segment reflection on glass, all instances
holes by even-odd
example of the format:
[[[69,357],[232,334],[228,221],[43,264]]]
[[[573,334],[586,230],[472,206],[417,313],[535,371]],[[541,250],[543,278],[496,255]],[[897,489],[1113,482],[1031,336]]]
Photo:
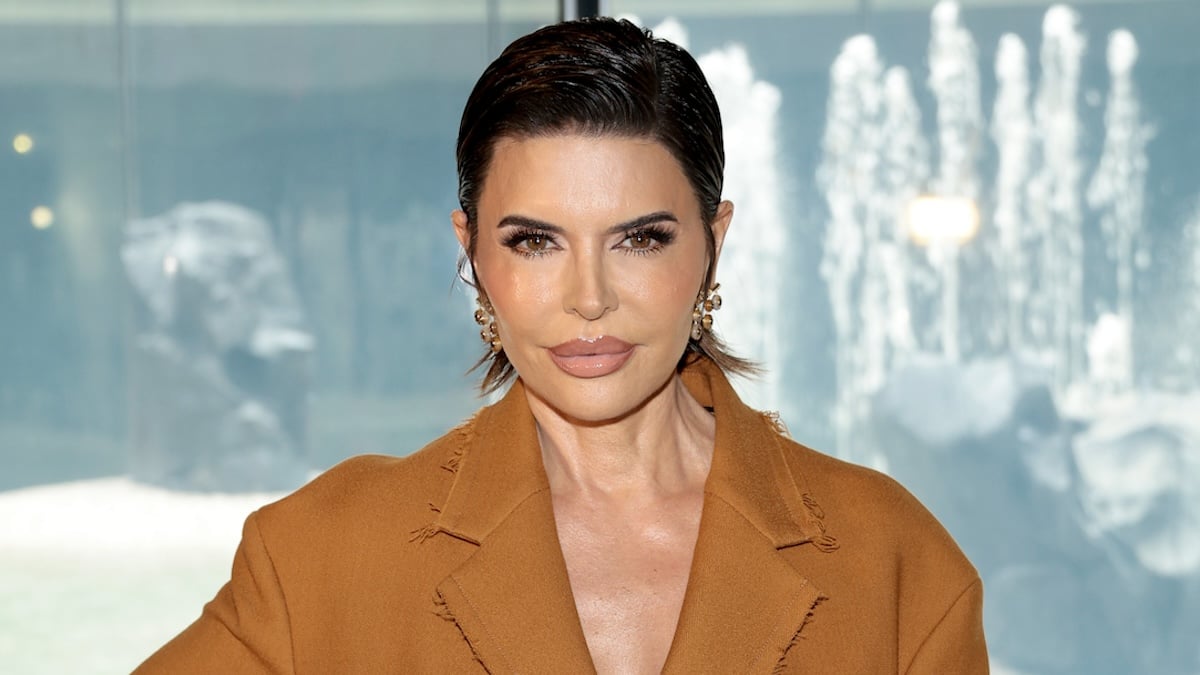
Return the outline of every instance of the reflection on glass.
[[[21,133],[14,136],[12,144],[14,151],[20,154],[27,154],[33,150],[35,144],[33,139],[29,134]]]
[[[40,230],[44,230],[54,225],[55,217],[53,210],[46,206],[37,206],[31,211],[30,220],[33,226]]]
[[[908,232],[916,244],[925,246],[944,241],[953,243],[960,246],[971,240],[979,230],[979,212],[973,200],[963,197],[931,196],[923,196],[911,201],[907,212]]]
[[[125,672],[187,623],[225,578],[245,513],[278,494],[210,495],[197,490],[254,490],[292,485],[350,455],[373,452],[406,455],[454,425],[479,404],[466,371],[477,357],[470,302],[454,281],[457,246],[447,215],[456,204],[453,150],[460,108],[475,78],[504,43],[556,17],[557,3],[542,0],[352,1],[119,0],[115,2],[0,0],[0,102],[7,144],[0,156],[0,213],[12,227],[0,227],[0,373],[0,662],[5,672]],[[170,217],[178,205],[234,203],[261,216],[274,254],[258,255],[245,237],[221,237],[221,221],[183,225]],[[157,219],[197,240],[147,253],[133,282],[120,254],[130,223]],[[306,331],[291,331],[273,310],[301,308]],[[290,270],[286,285],[267,268],[268,257]],[[265,297],[276,292],[293,296],[288,304]]]
[[[306,410],[313,339],[288,266],[279,251],[269,224],[258,213],[224,202],[185,203],[159,216],[130,222],[120,256],[144,310],[132,356],[132,411],[131,474],[140,481],[179,490],[226,492],[277,491],[297,488],[308,475]]]

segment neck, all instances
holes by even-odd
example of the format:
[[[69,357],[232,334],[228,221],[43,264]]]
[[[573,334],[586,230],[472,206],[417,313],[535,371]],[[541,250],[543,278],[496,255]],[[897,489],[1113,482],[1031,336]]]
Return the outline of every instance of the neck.
[[[536,420],[543,461],[553,494],[557,496],[610,497],[626,500],[638,496],[649,498],[670,496],[703,488],[711,463],[715,434],[715,420],[689,393],[676,374],[646,402],[628,415],[602,424],[587,423],[572,419],[527,391],[530,408]]]

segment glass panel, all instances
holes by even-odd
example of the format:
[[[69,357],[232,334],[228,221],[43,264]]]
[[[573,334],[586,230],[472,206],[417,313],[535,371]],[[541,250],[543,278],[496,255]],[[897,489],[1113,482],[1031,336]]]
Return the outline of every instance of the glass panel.
[[[182,204],[220,201],[252,211],[269,226],[262,245],[286,263],[264,291],[297,299],[298,314],[243,328],[243,334],[211,338],[229,344],[199,347],[202,354],[245,352],[280,387],[259,402],[290,409],[311,390],[307,439],[290,441],[324,467],[351,453],[419,445],[471,409],[473,402],[462,373],[472,341],[468,302],[450,290],[457,244],[448,234],[447,215],[455,203],[452,150],[458,109],[489,50],[485,3],[479,2],[451,17],[370,3],[351,3],[335,12],[314,3],[261,3],[242,23],[202,3],[135,2],[130,3],[136,179],[135,216],[180,220],[230,220],[231,237],[255,237],[238,231],[239,215],[172,212]],[[198,280],[198,293],[239,292],[251,306],[208,306],[202,297],[193,310],[216,321],[268,321],[253,289],[235,279],[222,280],[218,275]],[[277,338],[301,343],[273,358],[251,348],[252,329],[275,332]],[[220,268],[237,265],[236,254],[213,241],[212,260],[179,260],[180,272],[211,264]],[[142,392],[156,401],[160,389],[149,382]],[[161,365],[151,360],[149,372],[161,372]],[[162,413],[137,407],[156,420]]]
[[[115,250],[123,206],[121,125],[112,12],[104,9],[74,13],[69,3],[0,3],[0,102],[0,212],[4,213],[0,239],[0,307],[5,345],[0,357],[0,490],[54,480],[123,471],[120,440],[124,425],[122,370],[123,294],[120,269],[114,258],[93,255],[98,250]]]
[[[72,669],[76,662],[56,660],[64,651],[57,631],[64,616],[86,611],[77,604],[68,610],[62,601],[77,592],[85,563],[66,560],[58,546],[73,534],[47,535],[47,524],[65,515],[60,500],[43,501],[36,491],[15,488],[125,472],[125,376],[127,302],[117,252],[124,213],[122,129],[115,15],[111,4],[72,2],[5,2],[0,2],[0,216],[0,448],[0,660],[8,670],[34,672]],[[95,667],[104,668],[105,645],[85,640],[75,643],[98,657]]]
[[[650,1],[613,0],[614,13],[632,13],[667,37],[685,37],[712,79],[727,123],[727,193],[738,206],[720,267],[724,303],[716,325],[744,354],[765,361],[770,377],[741,389],[757,405],[780,409],[796,438],[844,458],[886,470],[915,492],[949,528],[984,576],[987,630],[996,673],[1196,672],[1200,659],[1192,638],[1200,629],[1200,369],[1195,337],[1200,285],[1200,147],[1193,117],[1200,101],[1199,3],[1080,2],[1073,9],[1047,2],[971,1],[961,6],[911,1],[862,1],[854,11],[747,4],[743,14]]]
[[[474,376],[463,375],[483,351],[473,319],[473,296],[455,281],[457,248],[448,217],[456,203],[453,153],[459,113],[475,77],[507,41],[557,17],[557,3],[545,1],[319,0],[0,0],[0,316],[0,629],[0,663],[13,672],[125,672],[192,620],[225,579],[242,520],[248,512],[347,456],[370,452],[405,455],[447,430],[478,406]]]

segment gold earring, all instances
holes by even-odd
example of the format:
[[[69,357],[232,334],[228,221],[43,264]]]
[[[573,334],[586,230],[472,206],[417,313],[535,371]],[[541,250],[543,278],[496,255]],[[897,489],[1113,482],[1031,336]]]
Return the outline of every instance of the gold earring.
[[[707,291],[707,298],[703,293],[699,295],[693,312],[693,321],[691,335],[692,340],[700,340],[704,332],[711,331],[713,323],[712,312],[719,310],[722,305],[722,297],[717,293],[720,283],[714,285]]]
[[[476,323],[482,327],[480,336],[484,343],[488,345],[493,354],[498,353],[503,347],[493,313],[493,309],[489,302],[481,297],[477,298],[478,308],[474,315]]]

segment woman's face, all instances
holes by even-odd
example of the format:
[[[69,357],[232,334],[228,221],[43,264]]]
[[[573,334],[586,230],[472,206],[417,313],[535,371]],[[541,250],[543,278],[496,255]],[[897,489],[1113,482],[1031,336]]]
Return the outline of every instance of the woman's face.
[[[645,138],[569,135],[498,141],[478,202],[478,230],[474,264],[478,280],[491,303],[505,352],[530,393],[569,418],[585,423],[618,419],[644,404],[669,381],[690,335],[693,308],[708,265],[704,228],[696,196],[677,162],[661,144]],[[712,226],[718,253],[732,214],[732,205],[723,201]],[[467,215],[457,210],[452,217],[460,243],[467,246]]]

